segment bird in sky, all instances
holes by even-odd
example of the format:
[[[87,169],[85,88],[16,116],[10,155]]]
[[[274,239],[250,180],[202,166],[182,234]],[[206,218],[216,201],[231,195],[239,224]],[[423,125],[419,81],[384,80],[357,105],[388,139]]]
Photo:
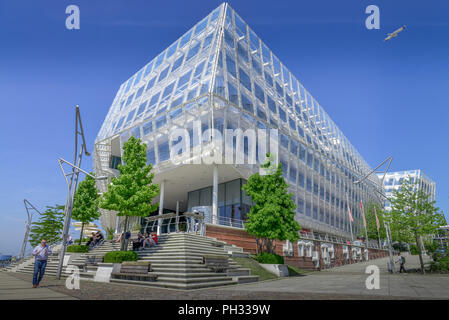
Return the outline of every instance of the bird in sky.
[[[400,28],[396,30],[392,33],[388,33],[387,39],[386,37],[384,40],[385,41],[387,41],[397,36],[399,32],[403,31],[406,27],[405,25]]]

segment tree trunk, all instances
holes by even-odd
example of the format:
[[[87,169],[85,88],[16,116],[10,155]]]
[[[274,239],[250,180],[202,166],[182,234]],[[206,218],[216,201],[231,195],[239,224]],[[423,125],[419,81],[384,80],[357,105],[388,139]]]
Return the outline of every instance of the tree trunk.
[[[421,267],[421,271],[423,274],[425,273],[423,259],[422,254],[422,250],[418,235],[417,236],[417,232],[415,232],[415,238],[417,246],[419,258]]]
[[[127,230],[128,232],[128,216],[125,217],[124,228],[124,233],[121,239],[121,251],[127,251],[127,246],[128,248],[127,241],[126,239],[125,241]]]
[[[82,222],[81,230],[79,244],[80,246],[82,244],[83,232],[84,222]]]

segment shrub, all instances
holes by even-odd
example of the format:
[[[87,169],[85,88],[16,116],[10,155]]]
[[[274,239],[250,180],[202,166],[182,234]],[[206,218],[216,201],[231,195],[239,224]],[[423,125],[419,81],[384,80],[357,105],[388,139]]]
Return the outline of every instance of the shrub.
[[[418,250],[416,245],[410,245],[410,253],[413,255],[418,255]]]
[[[104,262],[107,263],[120,263],[124,261],[137,261],[138,259],[138,255],[136,252],[132,251],[111,251],[113,252],[108,252],[104,257]]]
[[[435,261],[431,262],[430,269],[431,271],[436,272],[449,272],[449,256],[445,256]]]
[[[428,254],[429,253],[434,253],[438,248],[438,244],[436,243],[427,243],[429,244],[425,244],[425,248]]]
[[[107,240],[113,240],[114,235],[113,234],[109,234],[108,236],[107,234]]]
[[[79,253],[87,253],[89,248],[88,246],[84,245],[71,245],[69,246],[68,246],[66,251],[68,252]]]
[[[283,257],[276,254],[266,253],[268,252],[263,252],[257,255],[257,259],[259,263],[272,264],[284,264],[284,260]]]

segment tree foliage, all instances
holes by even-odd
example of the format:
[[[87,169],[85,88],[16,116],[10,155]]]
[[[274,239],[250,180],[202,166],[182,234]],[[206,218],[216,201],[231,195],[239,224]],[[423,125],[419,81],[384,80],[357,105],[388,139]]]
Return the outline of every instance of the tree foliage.
[[[274,253],[275,247],[272,242],[276,239],[282,241],[286,240],[295,241],[299,238],[298,232],[300,229],[298,222],[294,219],[296,206],[292,199],[292,194],[288,192],[288,185],[285,181],[282,172],[281,164],[275,167],[269,154],[267,154],[268,161],[260,167],[268,172],[266,175],[254,174],[249,178],[247,184],[242,188],[251,199],[253,204],[247,216],[245,227],[248,233],[256,237],[259,252],[263,252]]]
[[[386,233],[384,225],[385,217],[384,219],[385,213],[380,205],[372,202],[370,202],[364,205],[364,210],[367,227],[368,239],[374,239],[378,240],[380,235],[380,239],[386,239]],[[374,207],[376,210],[377,216],[379,220],[379,233],[378,231],[376,219],[374,211]],[[365,237],[365,231],[363,226],[360,232],[360,236]]]
[[[47,206],[45,211],[41,214],[37,222],[33,222],[31,227],[30,234],[30,238],[29,242],[33,247],[38,245],[41,242],[42,238],[45,238],[49,244],[53,244],[57,242],[62,240],[62,235],[64,215],[64,206],[60,205],[56,205],[54,206]]]
[[[123,162],[125,163],[118,166],[119,176],[111,178],[111,183],[108,187],[108,191],[104,193],[99,206],[104,209],[117,211],[119,216],[125,216],[125,228],[128,229],[128,217],[138,216],[145,217],[158,208],[159,203],[151,204],[154,197],[159,194],[159,185],[151,183],[155,173],[150,173],[152,169],[152,164],[147,165],[146,146],[141,140],[131,136],[128,141],[123,144]]]
[[[84,225],[94,221],[99,218],[101,214],[99,211],[99,198],[98,191],[95,184],[95,179],[87,175],[86,177],[79,185],[76,191],[74,198],[72,213],[72,218],[82,223],[80,235],[80,246],[82,240]]]
[[[443,214],[435,205],[435,201],[429,201],[429,195],[425,194],[423,190],[419,188],[419,182],[414,182],[410,177],[404,181],[399,190],[394,190],[391,202],[392,209],[390,213],[392,236],[393,240],[405,242],[415,241],[420,259],[422,272],[424,272],[424,266],[422,258],[422,251],[420,237],[434,234],[438,232],[439,226],[443,225],[445,221]]]

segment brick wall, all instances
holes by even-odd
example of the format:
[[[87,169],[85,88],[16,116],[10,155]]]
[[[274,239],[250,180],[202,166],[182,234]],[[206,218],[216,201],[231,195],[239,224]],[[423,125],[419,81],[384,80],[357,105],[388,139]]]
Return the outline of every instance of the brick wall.
[[[256,238],[248,234],[245,230],[236,228],[213,225],[208,224],[206,228],[206,236],[218,239],[231,245],[233,244],[242,248],[246,252],[253,254],[257,254]],[[298,246],[294,243],[292,244],[293,250],[293,256],[284,256],[285,263],[291,265],[304,269],[312,269],[314,270],[328,268],[324,263],[323,259],[321,256],[321,243],[331,243],[322,241],[314,240],[313,251],[318,251],[320,254],[320,263],[319,268],[316,268],[311,257],[298,256]],[[343,245],[338,243],[334,243],[334,257],[331,261],[329,267],[339,266],[350,263],[354,263],[358,261],[353,261],[351,247],[352,246],[348,245],[349,257],[349,261],[345,260],[343,256]],[[370,259],[376,259],[388,256],[388,250],[369,249],[369,255]],[[276,240],[274,245],[276,245],[275,252],[283,257],[283,242]]]

